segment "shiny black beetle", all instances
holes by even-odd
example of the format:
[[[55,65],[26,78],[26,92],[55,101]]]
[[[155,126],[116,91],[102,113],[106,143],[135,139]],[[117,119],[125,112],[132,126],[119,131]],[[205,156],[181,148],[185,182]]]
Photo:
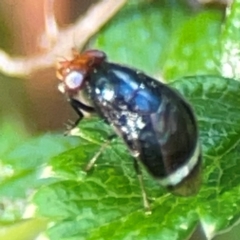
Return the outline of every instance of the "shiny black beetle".
[[[88,50],[81,54],[74,52],[74,58],[69,61],[60,62],[60,66],[57,73],[59,78],[62,82],[59,86],[60,91],[66,94],[68,99],[73,107],[78,113],[80,122],[83,116],[83,111],[90,112],[95,112],[107,122],[112,125],[116,133],[121,136],[135,158],[141,161],[151,175],[155,178],[159,180],[160,184],[181,195],[189,195],[197,192],[199,187],[201,163],[201,149],[199,144],[197,123],[193,112],[189,104],[179,94],[169,87],[137,70],[117,64],[108,62],[104,52],[97,50]]]

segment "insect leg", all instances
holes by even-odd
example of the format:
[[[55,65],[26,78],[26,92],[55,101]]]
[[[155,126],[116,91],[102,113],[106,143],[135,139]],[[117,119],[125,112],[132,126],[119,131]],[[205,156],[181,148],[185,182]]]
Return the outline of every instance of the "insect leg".
[[[107,141],[102,145],[100,149],[93,157],[88,163],[86,167],[85,166],[85,171],[87,171],[91,170],[98,158],[103,151],[108,147],[112,140],[116,138],[118,136],[115,134],[113,134],[109,136]]]
[[[77,100],[73,98],[69,98],[68,100],[70,103],[70,104],[77,114],[78,114],[78,118],[75,123],[74,122],[73,128],[78,125],[78,124],[82,119],[84,116],[82,111],[85,111],[90,113],[95,111],[93,107],[88,106]]]
[[[90,171],[96,162],[101,153],[107,148],[110,143],[110,141],[106,141],[101,147],[99,151],[95,154],[91,160],[90,160],[85,168],[85,171]]]
[[[137,174],[141,190],[142,194],[142,196],[144,207],[146,211],[146,214],[151,214],[150,204],[149,204],[147,196],[144,185],[143,180],[143,176],[140,168],[138,163],[136,159],[134,157],[134,167]]]

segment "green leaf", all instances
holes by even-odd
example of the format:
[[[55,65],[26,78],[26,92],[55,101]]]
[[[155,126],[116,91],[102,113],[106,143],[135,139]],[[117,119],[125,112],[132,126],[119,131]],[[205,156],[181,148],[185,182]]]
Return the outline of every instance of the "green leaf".
[[[100,32],[96,37],[93,48],[98,48],[108,53],[110,60],[122,63],[125,63],[136,68],[149,72],[155,73],[160,71],[166,57],[168,50],[172,32],[179,27],[182,22],[189,18],[189,13],[185,6],[173,2],[164,4],[163,1],[155,1],[151,3],[147,2],[132,6],[131,5],[126,7],[115,16]]]
[[[51,239],[147,239],[186,239],[197,225],[199,221],[205,226],[212,226],[204,229],[209,236],[214,232],[222,230],[236,222],[240,215],[240,202],[239,198],[240,190],[240,165],[238,164],[240,127],[240,110],[238,102],[240,98],[240,83],[230,79],[211,76],[185,77],[172,83],[173,87],[178,89],[192,104],[196,112],[199,123],[200,133],[200,139],[202,143],[204,164],[202,188],[197,196],[186,198],[177,197],[169,193],[158,185],[156,181],[144,171],[144,182],[148,196],[151,200],[152,214],[146,215],[143,208],[140,187],[132,163],[132,158],[121,140],[115,139],[109,142],[98,158],[97,164],[92,171],[86,174],[84,168],[88,162],[97,152],[101,151],[101,145],[98,140],[92,141],[81,139],[79,147],[66,151],[55,158],[50,162],[59,180],[42,188],[34,196],[34,201],[38,207],[37,215],[46,217],[55,222],[54,226],[47,231]],[[86,125],[93,125],[97,127],[89,131],[90,136],[92,131],[104,131],[105,127],[103,123],[95,119],[81,121],[80,128],[87,129]],[[102,144],[106,143],[107,129],[102,138]]]
[[[213,231],[217,231],[225,228],[233,224],[240,215],[240,202],[238,197],[240,192],[240,188],[239,184],[240,178],[240,166],[238,163],[238,154],[240,146],[240,127],[239,123],[240,119],[240,108],[237,107],[239,103],[240,84],[234,80],[218,77],[210,76],[208,77],[201,76],[185,78],[180,81],[172,83],[182,94],[188,98],[196,110],[199,124],[204,155],[204,183],[198,199],[198,207],[201,221],[206,224],[207,223],[211,226]]]
[[[42,136],[35,139],[32,139],[27,142],[20,145],[13,150],[8,154],[3,157],[2,162],[1,174],[2,178],[0,184],[0,196],[15,198],[21,198],[26,196],[28,190],[33,189],[40,186],[45,181],[39,178],[43,171],[43,168],[48,161],[56,155],[64,151],[70,147],[76,146],[79,140],[76,138],[67,138],[62,135],[50,135],[46,134],[45,136]]]
[[[23,171],[18,171],[10,176],[12,177],[7,177],[3,180],[1,181],[0,186],[0,196],[15,198],[25,198],[26,196],[26,190],[29,189],[42,185],[40,180],[38,180],[39,175],[36,170],[25,170]]]
[[[193,17],[183,24],[175,33],[173,37],[172,45],[170,47],[169,53],[163,69],[163,74],[166,79],[171,80],[181,77],[190,75],[211,74],[219,74],[220,70],[220,65],[219,61],[220,57],[220,42],[219,38],[220,34],[222,15],[222,11],[210,10],[201,12]]]
[[[46,229],[47,225],[47,221],[43,219],[29,219],[27,220],[23,220],[18,222],[11,225],[4,225],[0,226],[0,239],[5,240],[31,240],[36,238],[40,233]]]
[[[64,151],[70,147],[74,146],[78,143],[78,139],[73,137],[69,138],[66,137],[61,134],[46,134],[43,136],[38,137],[30,140],[18,146],[10,152],[4,156],[3,161],[5,164],[9,164],[13,166],[15,170],[33,169],[47,162],[54,156]]]
[[[16,147],[11,149],[11,151],[5,151],[5,153],[0,160],[0,205],[3,206],[3,210],[0,209],[0,220],[6,222],[14,221],[20,219],[27,204],[27,196],[32,195],[33,190],[43,185],[47,185],[55,180],[50,178],[42,179],[41,175],[42,175],[47,162],[55,156],[71,147],[75,147],[78,143],[79,139],[75,137],[65,137],[59,134],[53,135],[46,134],[46,135],[36,138],[20,144]]]
[[[240,79],[240,73],[239,69],[240,69],[239,65],[240,59],[240,41],[239,43],[240,35],[240,23],[239,19],[240,9],[240,2],[239,0],[235,0],[230,7],[227,12],[227,16],[224,26],[223,24],[223,29],[221,39],[221,45],[222,49],[221,54],[221,64],[222,75],[228,77],[237,78],[235,79]]]
[[[1,131],[0,138],[1,145],[0,150],[0,158],[4,158],[5,155],[12,151],[15,147],[19,145],[28,139],[28,135],[24,129],[21,123],[19,123],[18,119],[13,119],[9,117],[6,117],[1,119],[0,128],[0,133]],[[1,173],[0,175],[1,177]]]

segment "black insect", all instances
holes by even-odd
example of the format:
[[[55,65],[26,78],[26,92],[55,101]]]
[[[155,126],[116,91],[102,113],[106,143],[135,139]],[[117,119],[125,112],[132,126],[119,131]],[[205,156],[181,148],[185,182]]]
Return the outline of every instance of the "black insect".
[[[60,62],[60,67],[58,70],[58,76],[62,81],[58,88],[66,95],[72,106],[79,115],[79,122],[83,117],[83,111],[90,112],[95,112],[107,122],[112,125],[116,133],[121,136],[128,147],[132,155],[144,165],[150,174],[160,182],[160,184],[181,195],[189,195],[197,192],[199,187],[201,156],[201,148],[199,143],[197,123],[192,109],[185,99],[174,90],[162,83],[146,75],[140,71],[124,66],[107,61],[105,53],[98,50],[88,50],[81,54],[74,52],[74,58],[70,61]]]

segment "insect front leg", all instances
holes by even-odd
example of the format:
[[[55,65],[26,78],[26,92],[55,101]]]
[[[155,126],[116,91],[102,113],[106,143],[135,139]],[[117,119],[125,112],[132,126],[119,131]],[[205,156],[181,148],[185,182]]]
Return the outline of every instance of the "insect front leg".
[[[78,118],[73,125],[72,128],[76,127],[82,119],[83,119],[84,115],[82,111],[87,111],[85,112],[91,113],[95,112],[94,108],[86,105],[76,99],[72,98],[69,98],[68,100],[70,104],[75,111],[78,115]]]
[[[67,130],[66,131],[64,134],[65,135],[75,135],[72,132],[72,130],[74,130],[82,119],[83,119],[84,116],[83,111],[88,112],[90,113],[95,111],[94,108],[86,105],[74,98],[70,98],[69,96],[68,101],[77,114],[78,115],[78,119],[75,122],[69,121],[68,122],[66,125]]]

